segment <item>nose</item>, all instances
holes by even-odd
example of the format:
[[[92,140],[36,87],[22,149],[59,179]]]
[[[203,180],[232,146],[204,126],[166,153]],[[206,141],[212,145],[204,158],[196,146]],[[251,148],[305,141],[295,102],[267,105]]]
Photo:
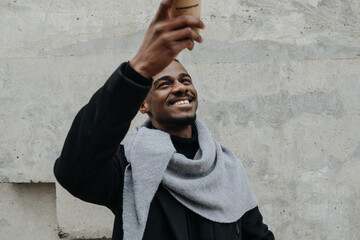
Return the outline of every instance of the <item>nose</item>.
[[[188,91],[187,86],[179,81],[175,81],[174,85],[173,83],[172,92],[174,94],[179,93],[183,93]]]

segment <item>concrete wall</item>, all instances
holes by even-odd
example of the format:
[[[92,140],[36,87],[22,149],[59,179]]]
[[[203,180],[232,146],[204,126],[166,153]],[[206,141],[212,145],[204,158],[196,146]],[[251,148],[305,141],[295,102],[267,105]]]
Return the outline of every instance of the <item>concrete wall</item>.
[[[192,75],[200,96],[199,115],[220,142],[230,147],[244,163],[254,190],[260,201],[260,208],[268,225],[279,239],[330,240],[340,239],[355,240],[360,239],[360,185],[360,106],[360,2],[356,0],[228,0],[221,1],[203,0],[202,17],[208,28],[202,32],[204,43],[191,52],[185,51],[179,58]],[[68,129],[76,113],[121,62],[129,60],[136,52],[160,0],[102,1],[67,0],[61,1],[27,0],[2,0],[0,6],[0,237],[6,239],[59,239],[111,237],[112,215],[109,210],[87,204],[75,199],[53,182],[52,166],[60,151]],[[144,120],[141,116],[134,121],[136,125]]]

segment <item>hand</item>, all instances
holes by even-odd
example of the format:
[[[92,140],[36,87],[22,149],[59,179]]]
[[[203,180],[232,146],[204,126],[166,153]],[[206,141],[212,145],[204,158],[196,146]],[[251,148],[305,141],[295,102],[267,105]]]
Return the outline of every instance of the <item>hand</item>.
[[[170,19],[170,11],[175,0],[163,0],[156,14],[147,31],[142,44],[134,58],[130,61],[130,65],[138,72],[146,78],[150,78],[160,72],[170,64],[182,50],[186,48],[192,50],[194,46],[194,41],[201,43],[203,38],[193,29],[197,28],[204,29],[205,25],[200,19],[192,16],[187,16],[185,15]]]

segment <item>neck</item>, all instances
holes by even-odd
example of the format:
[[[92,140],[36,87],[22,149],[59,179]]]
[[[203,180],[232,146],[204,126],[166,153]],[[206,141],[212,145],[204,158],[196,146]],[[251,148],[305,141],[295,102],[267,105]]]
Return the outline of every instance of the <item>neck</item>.
[[[191,138],[192,136],[192,129],[191,125],[184,125],[186,126],[179,125],[175,125],[171,124],[167,125],[158,124],[158,123],[154,121],[152,124],[155,128],[165,132],[171,135],[177,136],[183,138]]]

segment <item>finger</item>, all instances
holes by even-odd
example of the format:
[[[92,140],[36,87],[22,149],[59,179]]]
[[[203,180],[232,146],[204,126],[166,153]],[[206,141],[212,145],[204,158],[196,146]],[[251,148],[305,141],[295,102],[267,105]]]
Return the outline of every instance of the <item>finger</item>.
[[[197,28],[204,29],[205,27],[205,25],[202,20],[196,17],[191,16],[187,15],[183,15],[176,18],[170,19],[166,27],[170,30],[182,28],[188,26],[193,28]]]
[[[188,41],[187,47],[189,51],[190,49],[190,51],[194,48],[195,44],[193,41],[188,42],[190,41]]]
[[[172,6],[176,0],[162,0],[162,2],[161,2],[157,12],[155,16],[153,21],[155,22],[164,20],[169,18],[169,13]]]
[[[189,39],[193,41],[197,41],[197,42],[201,43],[203,40],[200,34],[190,27],[185,27],[187,28],[183,28],[173,31],[172,31],[166,34],[165,38],[166,38],[168,42],[178,41],[180,40]]]
[[[177,41],[173,48],[175,52],[179,53],[186,48],[191,51],[194,47],[195,44],[194,43],[191,39],[184,39],[186,40]]]

